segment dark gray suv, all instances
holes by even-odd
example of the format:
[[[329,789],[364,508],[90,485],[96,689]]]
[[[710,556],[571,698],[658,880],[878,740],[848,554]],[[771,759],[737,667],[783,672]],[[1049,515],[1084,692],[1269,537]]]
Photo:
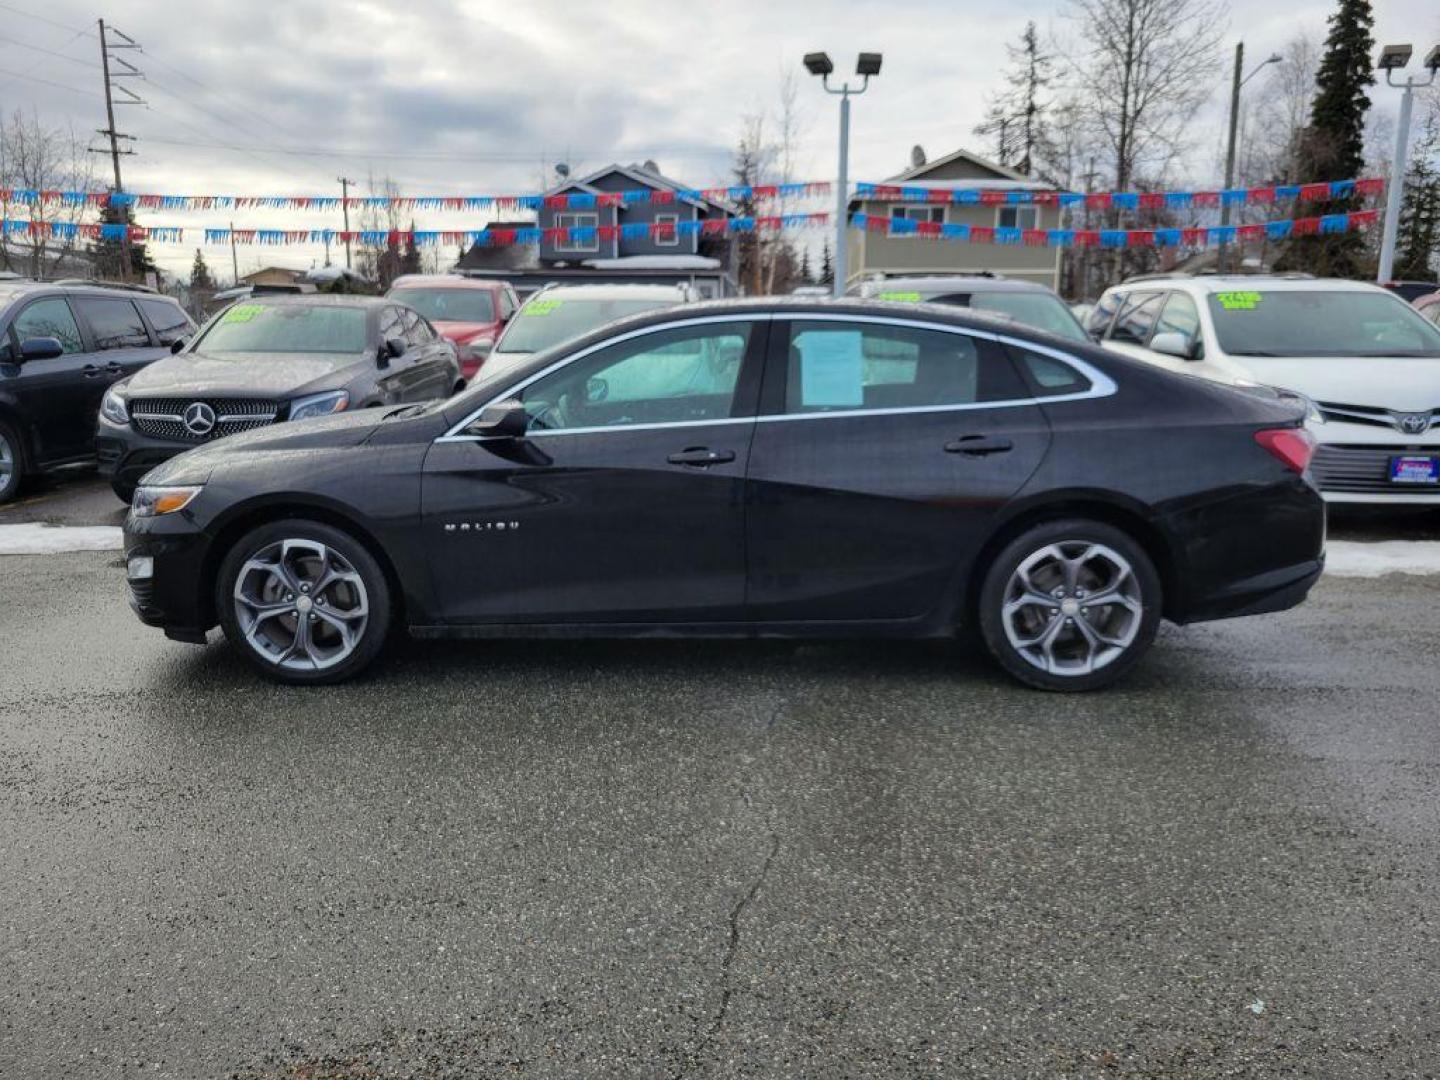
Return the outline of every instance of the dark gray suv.
[[[175,300],[142,287],[80,282],[0,281],[0,504],[14,498],[25,476],[60,466],[95,460],[95,417],[108,387],[169,353],[171,345],[193,333],[195,325]]]

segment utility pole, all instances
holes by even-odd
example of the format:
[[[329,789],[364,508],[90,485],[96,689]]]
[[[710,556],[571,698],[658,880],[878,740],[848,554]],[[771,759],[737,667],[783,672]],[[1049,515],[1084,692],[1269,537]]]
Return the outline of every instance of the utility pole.
[[[1242,86],[1267,65],[1282,62],[1282,57],[1277,53],[1273,53],[1250,73],[1242,78],[1244,45],[1242,40],[1236,46],[1233,72],[1224,185],[1225,190],[1233,188],[1239,113],[1240,93]],[[1222,238],[1217,253],[1217,272],[1226,272],[1227,244]],[[1229,201],[1222,194],[1220,222],[1222,227],[1229,226],[1231,210]]]
[[[133,150],[120,150],[119,140],[124,139],[134,142],[134,136],[120,133],[116,130],[114,109],[115,105],[114,90],[127,96],[120,98],[119,104],[144,104],[143,100],[127,87],[113,83],[116,78],[131,77],[143,77],[137,68],[120,57],[111,57],[112,50],[140,48],[135,41],[112,27],[108,28],[101,18],[98,23],[107,116],[107,128],[98,132],[108,138],[113,168],[115,193],[123,191],[119,157],[123,154],[134,154]],[[128,211],[123,217],[125,228],[120,240],[121,277],[128,280],[132,273],[128,227],[129,217]],[[112,71],[111,64],[112,60],[125,70]],[[117,43],[111,43],[110,34],[120,39]]]
[[[238,287],[239,283],[238,264],[238,258],[236,250],[236,244],[233,220],[229,222],[229,234],[232,257],[232,271],[234,278],[234,286]]]
[[[345,234],[344,239],[346,254],[346,270],[352,269],[350,229],[348,214],[348,187],[355,182],[342,176],[338,179],[342,186],[342,210]]]

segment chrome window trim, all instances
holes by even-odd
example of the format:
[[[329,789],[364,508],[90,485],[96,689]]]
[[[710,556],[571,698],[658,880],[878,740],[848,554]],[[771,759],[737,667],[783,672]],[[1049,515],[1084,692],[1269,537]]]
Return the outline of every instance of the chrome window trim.
[[[1092,383],[1089,389],[1074,393],[944,405],[777,414],[627,425],[614,425],[527,432],[526,438],[566,435],[716,426],[739,423],[770,423],[784,421],[968,411],[983,409],[1010,408],[1100,398],[1114,395],[1119,388],[1113,379],[1089,363],[1060,349],[997,332],[887,315],[846,314],[822,312],[771,312],[701,316],[644,327],[595,344],[561,359],[488,399],[434,442],[481,442],[498,436],[464,435],[463,430],[491,405],[503,401],[550,374],[601,349],[648,334],[685,327],[736,322],[807,322],[822,321],[877,324],[944,332],[1011,345],[1048,356],[1078,371]]]

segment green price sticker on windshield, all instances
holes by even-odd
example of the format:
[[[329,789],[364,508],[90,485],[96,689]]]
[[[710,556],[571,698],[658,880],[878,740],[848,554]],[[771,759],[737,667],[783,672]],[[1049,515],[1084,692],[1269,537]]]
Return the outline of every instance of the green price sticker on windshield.
[[[543,316],[548,315],[561,306],[562,301],[555,299],[549,300],[536,300],[527,305],[523,313],[530,316]]]
[[[916,303],[920,302],[922,298],[920,292],[890,291],[879,293],[879,299],[900,302]]]
[[[242,304],[231,307],[221,321],[225,323],[240,322],[249,322],[258,316],[264,309],[262,305],[254,304]]]
[[[1225,310],[1254,310],[1260,303],[1262,299],[1262,293],[1248,291],[1240,292],[1222,292],[1216,294],[1218,301]]]

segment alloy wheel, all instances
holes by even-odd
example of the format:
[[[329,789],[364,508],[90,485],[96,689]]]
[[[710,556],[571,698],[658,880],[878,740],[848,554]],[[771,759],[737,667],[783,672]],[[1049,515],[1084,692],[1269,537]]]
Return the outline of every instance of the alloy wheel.
[[[1101,669],[1119,659],[1136,639],[1142,625],[1143,605],[1140,583],[1130,563],[1110,546],[1086,541],[1058,541],[1036,551],[1019,564],[1007,582],[1001,615],[1004,632],[1016,652],[1030,665],[1055,676],[1083,676]]]
[[[0,430],[0,492],[7,491],[11,484],[17,468],[16,452],[4,432]]]
[[[355,652],[369,622],[369,599],[362,577],[345,557],[328,545],[312,539],[282,539],[258,549],[240,568],[233,591],[234,614],[241,633],[256,654],[278,667],[296,671],[319,671],[338,665]]]

